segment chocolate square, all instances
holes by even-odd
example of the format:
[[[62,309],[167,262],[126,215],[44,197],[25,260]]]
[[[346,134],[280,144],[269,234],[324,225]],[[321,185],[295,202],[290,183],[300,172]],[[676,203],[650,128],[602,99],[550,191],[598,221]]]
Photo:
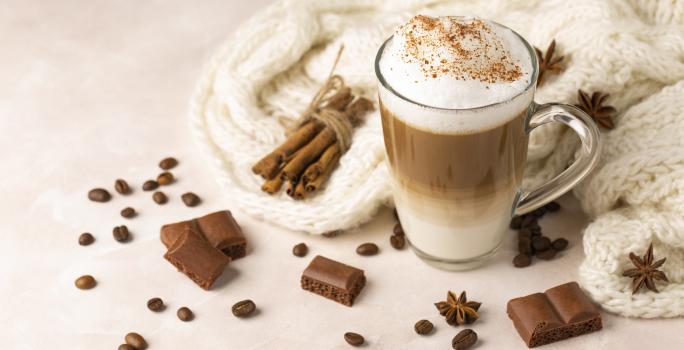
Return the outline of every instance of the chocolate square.
[[[181,234],[167,252],[164,257],[179,270],[185,274],[203,289],[208,290],[217,278],[219,277],[230,260],[231,259],[207,242],[203,237],[191,229],[187,228]]]
[[[246,239],[240,227],[233,217],[230,211],[225,210],[223,211],[215,212],[196,219],[169,224],[162,226],[160,234],[161,241],[167,248],[171,247],[176,240],[185,229],[191,229],[197,232],[202,236],[213,246],[219,249],[233,260],[244,257],[246,253]]]
[[[571,282],[547,290],[545,293],[537,293],[510,300],[507,305],[507,312],[519,334],[528,347],[534,347],[600,330],[602,326],[602,321],[598,309],[582,291],[576,282]]]
[[[366,279],[363,270],[329,259],[319,255],[314,258],[303,272],[301,279],[301,287],[305,290],[307,290],[337,302],[348,306],[352,306],[356,297],[358,296],[365,285]]]

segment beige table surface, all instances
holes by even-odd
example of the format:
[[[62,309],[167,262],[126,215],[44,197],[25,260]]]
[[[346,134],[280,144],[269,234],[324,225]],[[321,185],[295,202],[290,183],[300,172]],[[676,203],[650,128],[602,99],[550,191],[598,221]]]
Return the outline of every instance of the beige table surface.
[[[4,1],[0,2],[0,222],[0,343],[3,349],[115,349],[129,330],[144,334],[153,349],[348,349],[341,336],[348,330],[363,333],[372,349],[448,349],[457,329],[442,321],[431,303],[443,299],[447,290],[467,289],[471,298],[483,302],[482,318],[472,326],[482,338],[476,349],[525,349],[505,313],[506,300],[576,279],[582,254],[580,230],[587,224],[572,198],[563,198],[564,213],[546,217],[541,224],[551,237],[563,235],[570,240],[570,248],[560,259],[515,270],[510,264],[515,248],[512,233],[498,256],[485,268],[463,273],[442,272],[424,265],[409,250],[394,251],[387,242],[394,219],[386,209],[371,223],[337,238],[312,237],[272,227],[235,212],[250,241],[250,256],[231,264],[212,291],[204,292],[162,258],[164,248],[157,238],[159,225],[234,206],[231,199],[223,195],[198,153],[186,127],[186,113],[193,85],[213,49],[245,18],[266,4],[267,0],[235,1]],[[544,347],[548,349],[682,349],[682,320],[634,320],[604,314],[604,331]],[[365,269],[369,282],[354,308],[347,308],[299,289],[300,273],[314,254],[322,254]],[[139,187],[144,180],[158,174],[157,161],[168,154],[180,158],[176,184],[164,189],[171,198],[168,204],[158,207]],[[111,187],[115,178],[125,177],[136,189],[130,197],[117,196],[107,204],[87,202],[86,191],[95,186]],[[235,319],[228,307],[242,298],[253,298],[259,307],[259,314],[247,320]],[[127,223],[135,238],[124,246],[112,240],[111,227]],[[358,257],[353,249],[365,240],[379,243],[382,252],[376,257]],[[413,323],[424,317],[436,323],[436,332],[425,338],[413,333]],[[93,274],[100,283],[94,290],[80,291],[72,285],[80,274]],[[185,208],[178,195],[192,189],[205,200],[198,208]],[[161,296],[169,307],[156,315],[145,308],[147,298]],[[184,304],[195,310],[196,320],[185,324],[176,318],[175,310]],[[291,256],[291,247],[302,240],[310,244],[310,255],[302,259]],[[98,240],[88,248],[77,245],[77,236],[84,231],[92,232]],[[139,216],[131,220],[120,218],[118,211],[129,204],[139,210]]]

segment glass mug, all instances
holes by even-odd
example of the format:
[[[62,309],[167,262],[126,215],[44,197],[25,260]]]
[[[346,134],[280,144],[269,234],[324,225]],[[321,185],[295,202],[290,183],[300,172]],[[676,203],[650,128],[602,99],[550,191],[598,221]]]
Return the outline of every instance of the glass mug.
[[[512,216],[524,214],[540,207],[568,191],[588,174],[597,163],[601,145],[599,130],[589,116],[574,106],[553,103],[540,105],[533,101],[538,73],[537,57],[533,48],[523,37],[511,30],[527,49],[531,62],[532,72],[529,85],[523,91],[507,100],[484,106],[466,109],[452,109],[438,108],[413,101],[396,92],[383,77],[380,67],[380,60],[391,37],[379,48],[375,62],[385,148],[391,175],[394,200],[400,221],[413,250],[422,260],[436,267],[451,270],[463,270],[479,266],[496,253],[508,231],[508,225]],[[528,192],[521,188],[530,132],[536,127],[553,122],[564,124],[576,132],[581,142],[580,155],[570,167],[548,182]],[[413,121],[418,116],[421,120],[447,116],[455,123],[468,123],[468,118],[487,118],[487,114],[505,122],[487,129],[464,134],[440,133],[410,124],[402,116],[410,115]],[[507,112],[511,116],[500,116]]]

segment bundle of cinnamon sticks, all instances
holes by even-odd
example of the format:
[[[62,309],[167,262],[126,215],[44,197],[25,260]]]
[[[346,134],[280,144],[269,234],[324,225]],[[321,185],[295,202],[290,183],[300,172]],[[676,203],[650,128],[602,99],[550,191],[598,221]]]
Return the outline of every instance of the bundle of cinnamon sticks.
[[[261,187],[264,192],[274,195],[284,187],[287,194],[297,200],[305,199],[321,188],[330,177],[344,152],[348,149],[353,128],[360,123],[363,115],[374,109],[372,102],[364,97],[355,98],[350,88],[345,86],[340,76],[330,76],[326,84],[334,87],[322,89],[302,117],[303,122],[281,145],[257,162],[252,168],[253,173],[260,175],[266,180]],[[331,96],[322,99],[326,93]]]

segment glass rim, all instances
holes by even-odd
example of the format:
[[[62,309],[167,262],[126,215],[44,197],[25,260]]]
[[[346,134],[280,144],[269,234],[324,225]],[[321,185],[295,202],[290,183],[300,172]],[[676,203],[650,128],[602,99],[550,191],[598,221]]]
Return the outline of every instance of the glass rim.
[[[381,72],[379,64],[385,48],[388,43],[393,39],[394,34],[387,38],[380,47],[376,55],[374,66],[375,73],[378,80],[382,86],[396,96],[405,101],[419,106],[424,108],[441,111],[471,111],[489,108],[508,103],[527,93],[531,89],[535,88],[539,70],[537,55],[535,50],[524,37],[511,28],[494,21],[486,20],[489,22],[509,30],[522,42],[527,49],[532,65],[532,74],[529,84],[519,93],[505,100],[492,103],[486,105],[468,108],[446,108],[427,105],[413,100],[401,94],[392,88],[390,84],[385,79]]]

